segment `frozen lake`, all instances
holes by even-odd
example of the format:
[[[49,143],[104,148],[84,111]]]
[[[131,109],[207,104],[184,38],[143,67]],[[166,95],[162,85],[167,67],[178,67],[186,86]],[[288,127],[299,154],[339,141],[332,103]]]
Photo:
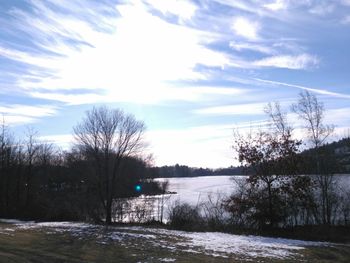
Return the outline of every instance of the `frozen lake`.
[[[154,180],[163,181],[167,180],[169,182],[169,186],[168,191],[172,192],[176,192],[176,194],[172,194],[170,198],[169,203],[173,203],[175,201],[185,202],[192,205],[196,205],[207,200],[209,195],[215,198],[220,197],[229,196],[235,189],[236,185],[232,178],[235,178],[239,180],[244,180],[247,176],[202,176],[204,177],[174,178],[159,178]]]
[[[171,195],[171,201],[179,200],[181,202],[186,202],[193,205],[197,205],[199,203],[207,200],[208,194],[214,197],[221,196],[228,196],[235,191],[237,185],[235,181],[239,180],[240,181],[244,180],[248,176],[214,176],[192,177],[186,178],[182,177],[176,178],[160,178],[154,179],[158,181],[163,181],[167,180],[169,182],[169,186],[168,191],[177,193]],[[338,182],[338,187],[345,189],[350,189],[350,175],[336,175],[335,178]]]
[[[132,221],[143,215],[136,211],[143,211],[137,208],[138,205],[141,209],[145,203],[151,209],[148,213],[149,218],[158,218],[160,214],[159,213],[162,201],[164,200],[164,204],[163,215],[166,222],[170,208],[173,207],[175,202],[183,203],[187,203],[193,206],[201,205],[208,202],[209,195],[214,204],[219,200],[229,197],[237,188],[237,182],[243,182],[248,176],[204,176],[202,177],[196,177],[160,178],[154,179],[157,181],[169,181],[168,191],[175,194],[166,194],[163,199],[162,196],[141,196],[137,198],[129,199],[129,207],[125,209],[131,209],[132,213],[130,216],[124,215],[122,221]],[[350,175],[338,175],[334,177],[338,182],[337,187],[339,191],[344,191],[342,190],[350,191]]]
[[[159,219],[162,211],[163,211],[163,218],[166,222],[168,218],[169,208],[173,207],[175,202],[186,203],[195,206],[208,202],[208,196],[211,196],[211,200],[215,202],[218,200],[229,196],[235,189],[236,184],[232,179],[233,177],[239,180],[245,180],[246,176],[202,176],[204,177],[174,178],[158,178],[154,180],[160,182],[167,181],[169,182],[167,191],[173,193],[173,194],[150,196],[141,195],[140,197],[128,199],[123,199],[124,203],[122,206],[124,211],[128,210],[130,212],[122,215],[116,213],[116,221],[132,222],[136,221],[140,221],[140,218],[147,220],[150,218]],[[146,208],[146,212],[142,212]],[[126,201],[128,204],[124,205]]]

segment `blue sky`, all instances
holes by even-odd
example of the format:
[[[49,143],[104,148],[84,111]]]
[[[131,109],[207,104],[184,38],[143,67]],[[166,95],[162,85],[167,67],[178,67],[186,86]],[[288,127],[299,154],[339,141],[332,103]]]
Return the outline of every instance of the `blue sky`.
[[[96,1],[71,0],[64,1],[54,0],[40,1],[0,0],[0,112],[16,134],[22,136],[28,126],[38,130],[42,139],[67,147],[71,140],[72,128],[93,105],[105,104],[111,107],[117,107],[134,114],[137,118],[144,121],[148,127],[146,138],[157,165],[181,163],[193,166],[214,167],[223,167],[236,164],[231,147],[233,128],[246,129],[253,126],[262,126],[267,121],[262,111],[267,102],[279,101],[284,109],[288,110],[289,105],[296,100],[300,91],[307,90],[314,92],[325,104],[327,111],[326,122],[336,125],[336,136],[340,137],[346,133],[350,126],[350,1],[292,0],[206,0],[202,1],[168,0]],[[291,113],[290,118],[296,127],[300,126],[296,117]]]

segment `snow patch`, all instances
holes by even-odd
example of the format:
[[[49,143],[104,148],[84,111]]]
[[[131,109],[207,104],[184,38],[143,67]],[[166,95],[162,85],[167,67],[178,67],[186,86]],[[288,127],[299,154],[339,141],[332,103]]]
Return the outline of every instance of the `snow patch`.
[[[159,260],[162,262],[174,262],[177,260],[173,258],[160,258]]]
[[[331,244],[324,242],[315,242],[289,239],[254,236],[235,235],[216,232],[188,232],[172,230],[135,227],[129,227],[128,230],[142,230],[170,237],[175,241],[176,248],[191,253],[205,253],[205,254],[217,257],[226,257],[230,254],[240,255],[245,257],[258,258],[274,258],[279,259],[292,258],[298,254],[297,252],[309,246],[325,246]],[[158,244],[166,248],[171,249],[173,244],[167,244],[158,238]]]
[[[14,219],[1,219],[0,217],[0,221],[1,223],[12,224],[21,224],[30,223],[34,223],[34,221],[25,221]]]
[[[40,223],[26,222],[15,220],[5,221],[10,222],[16,227],[12,228],[6,227],[0,229],[0,233],[5,234],[14,233],[12,229],[44,229],[48,234],[59,233],[67,233],[80,239],[89,238],[95,239],[98,244],[105,245],[109,245],[116,242],[125,247],[134,246],[140,243],[147,243],[155,247],[160,247],[166,249],[173,254],[177,251],[192,253],[201,253],[215,257],[219,257],[226,258],[232,256],[241,258],[245,260],[250,259],[266,258],[283,259],[292,259],[301,254],[297,252],[309,246],[325,246],[331,244],[323,242],[314,242],[288,239],[254,236],[234,235],[216,232],[189,232],[152,228],[147,228],[139,226],[131,227],[104,227],[106,226],[74,222],[46,222]],[[172,262],[173,258],[162,258],[162,262]]]

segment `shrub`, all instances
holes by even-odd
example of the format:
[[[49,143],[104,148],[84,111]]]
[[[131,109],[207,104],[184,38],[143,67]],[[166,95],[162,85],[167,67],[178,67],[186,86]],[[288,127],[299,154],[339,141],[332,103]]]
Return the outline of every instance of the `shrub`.
[[[190,231],[196,231],[203,230],[204,221],[200,213],[200,209],[196,206],[192,206],[189,204],[185,203],[179,204],[181,203],[177,202],[170,208],[169,215],[169,223],[172,228]]]

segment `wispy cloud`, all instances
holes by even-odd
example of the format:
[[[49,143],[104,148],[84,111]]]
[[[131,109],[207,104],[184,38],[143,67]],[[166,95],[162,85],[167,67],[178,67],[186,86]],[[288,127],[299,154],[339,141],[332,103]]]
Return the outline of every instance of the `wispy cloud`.
[[[330,3],[322,3],[312,7],[309,11],[310,13],[322,16],[325,15],[332,13],[335,9],[335,5]]]
[[[147,0],[149,1],[145,1],[164,14],[172,14],[177,16],[181,19],[183,19],[187,20],[192,18],[198,8],[193,2],[184,0]]]
[[[56,113],[56,108],[52,106],[47,105],[37,106],[20,105],[14,104],[16,105],[0,106],[0,113],[5,114],[14,114],[25,115],[33,117],[47,116],[52,115]]]
[[[269,46],[255,43],[240,42],[232,41],[229,44],[230,47],[237,51],[250,50],[255,51],[266,54],[273,54],[277,52],[274,48]]]
[[[258,32],[260,28],[260,24],[257,22],[251,21],[244,17],[237,17],[239,18],[235,18],[233,23],[232,28],[236,34],[236,35],[241,36],[248,39],[253,40],[259,39],[258,38]]]
[[[341,0],[341,3],[346,6],[350,6],[350,0]]]
[[[15,124],[34,122],[41,118],[51,124],[56,120],[54,116],[61,108],[67,112],[74,107],[74,118],[69,118],[60,131],[68,132],[87,106],[71,106],[85,104],[108,103],[122,107],[144,120],[149,125],[151,141],[160,164],[180,162],[194,165],[225,166],[231,164],[231,142],[232,128],[249,129],[266,123],[262,116],[264,104],[270,100],[288,101],[295,98],[298,90],[307,90],[323,95],[321,99],[337,98],[335,103],[346,104],[350,96],[344,85],[348,80],[346,56],[348,51],[344,45],[347,40],[345,24],[349,24],[348,13],[349,1],[285,0],[215,0],[211,1],[183,0],[126,0],[118,1],[52,0],[42,1],[26,0],[0,6],[0,28],[0,93],[3,98],[0,109],[8,121]],[[57,135],[45,138],[62,144],[67,143],[70,136]],[[311,88],[318,83],[331,83],[333,87],[325,89]],[[295,85],[272,79],[293,79]],[[340,118],[347,119],[340,112],[333,112]],[[54,102],[57,108],[46,105]],[[32,108],[25,108],[32,103]]]
[[[23,124],[35,122],[37,120],[42,117],[51,116],[57,113],[57,108],[53,106],[47,105],[32,106],[15,104],[16,105],[0,105],[0,116],[3,116],[5,123],[12,124],[10,125],[17,124]]]
[[[45,50],[56,51],[52,56],[45,53],[34,54],[9,48],[1,48],[1,54],[9,59],[14,59],[40,68],[41,76],[32,70],[22,77],[18,76],[17,85],[34,96],[48,99],[54,94],[56,99],[62,98],[63,101],[72,100],[75,95],[65,93],[64,90],[84,89],[101,90],[97,97],[114,98],[118,97],[130,98],[119,94],[126,92],[130,94],[165,94],[162,89],[167,81],[190,80],[206,79],[208,77],[195,68],[199,65],[210,67],[222,67],[230,63],[228,56],[224,53],[207,48],[204,44],[211,43],[217,36],[204,31],[194,29],[181,25],[172,24],[148,12],[147,6],[141,3],[118,5],[115,9],[111,8],[110,12],[118,13],[119,17],[114,16],[107,18],[90,9],[90,22],[79,20],[80,9],[76,6],[72,6],[71,12],[77,14],[76,19],[71,16],[53,12],[49,7],[42,3],[35,2],[35,7],[38,11],[37,15],[22,11],[16,10],[16,20],[19,27],[30,32],[36,45],[45,46]],[[76,94],[80,98],[90,102],[92,94]],[[89,23],[94,19],[102,24],[102,30]],[[48,42],[43,36],[48,37],[48,33],[54,41]],[[68,43],[65,37],[73,38],[73,44]],[[47,72],[47,76],[42,76],[42,71]],[[50,91],[51,95],[44,91]]]
[[[287,8],[288,4],[289,3],[285,0],[276,0],[276,1],[265,4],[263,4],[264,7],[268,9],[273,11],[277,11],[282,10]]]
[[[259,2],[261,1],[256,1],[238,0],[216,0],[214,1],[223,5],[231,7],[235,9],[249,13],[254,14],[261,16],[272,16],[271,12],[270,11],[265,9],[266,8],[260,8],[261,6]]]
[[[315,56],[314,56],[307,54],[302,54],[294,56],[290,55],[282,55],[269,57],[253,62],[254,65],[258,66],[283,68],[300,70],[301,69],[307,69],[312,68],[318,65],[319,61],[319,59]]]
[[[252,19],[242,15],[229,18],[232,24],[231,30],[242,40],[232,40],[232,32],[227,33],[189,26],[185,23],[172,23],[151,12],[157,10],[165,15],[174,15],[183,20],[191,20],[200,9],[193,1],[175,1],[145,0],[115,5],[105,5],[94,2],[87,4],[81,1],[67,2],[52,1],[48,4],[44,2],[30,2],[34,11],[14,9],[10,12],[15,30],[20,30],[30,43],[36,47],[36,52],[23,48],[17,49],[11,46],[0,46],[0,54],[8,59],[27,65],[27,71],[18,73],[14,87],[19,88],[27,94],[37,98],[57,100],[69,104],[83,104],[97,102],[119,102],[152,103],[169,100],[192,100],[201,97],[189,88],[185,97],[183,90],[175,88],[174,82],[183,80],[192,82],[210,80],[212,71],[220,72],[232,68],[255,69],[261,67],[275,67],[291,69],[307,69],[318,64],[318,57],[304,53],[288,55],[286,47],[278,46],[279,41],[262,44],[261,39],[262,24],[256,19]],[[210,46],[227,40],[230,47],[236,51],[249,50],[272,56],[257,60],[253,60],[231,54]],[[230,1],[229,6],[249,11],[254,5],[249,1]],[[73,90],[85,90],[85,93],[69,92]],[[269,3],[283,5],[283,1]],[[201,68],[211,69],[204,72]],[[83,5],[85,12],[80,12]]]
[[[237,96],[242,95],[248,92],[248,89],[231,87],[227,88],[218,87],[196,86],[187,87],[153,86],[151,93],[149,89],[141,89],[136,94],[134,89],[121,92],[118,90],[114,91],[110,91],[106,94],[96,94],[92,93],[78,94],[66,94],[51,92],[30,92],[31,95],[38,98],[63,102],[72,105],[92,104],[97,103],[128,102],[143,104],[156,104],[169,101],[181,101],[194,102],[219,100],[220,98],[224,98],[228,96]]]
[[[259,115],[264,114],[264,108],[266,105],[266,103],[250,103],[246,104],[242,104],[211,107],[194,110],[194,113],[198,114],[211,115]]]
[[[350,23],[350,15],[345,17],[341,20],[342,25],[343,24],[349,25]]]
[[[350,107],[340,107],[342,108],[331,109],[327,109],[325,113],[325,122],[328,123],[333,124],[339,127],[350,127],[350,118],[349,120],[350,112]]]

